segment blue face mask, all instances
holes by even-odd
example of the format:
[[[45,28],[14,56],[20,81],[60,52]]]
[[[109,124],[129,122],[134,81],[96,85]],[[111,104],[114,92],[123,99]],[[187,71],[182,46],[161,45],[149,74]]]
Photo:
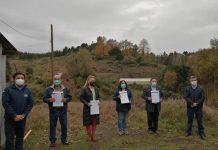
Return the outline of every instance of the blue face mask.
[[[54,80],[53,83],[56,87],[57,86],[61,85],[61,80]]]

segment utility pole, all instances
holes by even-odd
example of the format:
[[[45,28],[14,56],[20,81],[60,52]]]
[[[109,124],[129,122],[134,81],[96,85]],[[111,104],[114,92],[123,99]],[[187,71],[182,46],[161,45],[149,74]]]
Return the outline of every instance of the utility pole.
[[[50,55],[51,61],[51,80],[53,80],[54,73],[53,66],[53,56],[54,58],[53,53],[53,26],[51,23],[51,57]]]

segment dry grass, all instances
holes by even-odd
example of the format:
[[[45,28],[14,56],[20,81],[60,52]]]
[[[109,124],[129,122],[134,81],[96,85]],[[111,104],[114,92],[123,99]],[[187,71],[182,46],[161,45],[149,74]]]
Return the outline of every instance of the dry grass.
[[[128,122],[130,133],[130,135],[121,137],[116,134],[117,128],[117,114],[115,110],[115,102],[111,100],[101,102],[101,123],[98,127],[97,132],[98,138],[98,142],[94,143],[87,142],[85,139],[85,133],[84,128],[82,125],[82,104],[79,102],[73,102],[69,103],[68,112],[68,135],[70,144],[69,147],[61,145],[59,140],[56,149],[75,149],[81,150],[85,149],[102,150],[113,149],[117,150],[124,149],[128,150],[135,149],[139,150],[150,149],[168,149],[166,150],[174,149],[191,149],[195,147],[199,149],[215,149],[218,144],[218,133],[214,125],[217,121],[217,111],[207,106],[204,107],[207,136],[208,141],[201,141],[195,133],[192,138],[186,139],[183,134],[186,120],[186,106],[183,100],[168,100],[163,102],[159,125],[160,125],[159,136],[149,135],[146,131],[146,113],[144,107],[144,102],[140,99],[136,99],[132,105],[132,109],[129,114]],[[33,109],[28,119],[27,125],[27,129],[33,129],[32,133],[25,143],[25,148],[33,150],[49,149],[48,130],[48,106],[45,104],[38,104]],[[58,138],[60,135],[60,127],[58,124],[57,131]]]

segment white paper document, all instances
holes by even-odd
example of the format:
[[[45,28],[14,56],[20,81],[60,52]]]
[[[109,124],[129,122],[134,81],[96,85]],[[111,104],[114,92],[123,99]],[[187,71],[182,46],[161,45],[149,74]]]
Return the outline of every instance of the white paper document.
[[[99,110],[99,100],[91,100],[90,103],[91,104],[90,109],[90,114],[92,115],[96,115],[100,113]]]
[[[159,103],[160,102],[160,98],[159,91],[151,91],[151,95],[152,103]]]
[[[127,91],[120,91],[119,94],[120,94],[121,104],[131,103],[130,102],[128,96]]]
[[[52,94],[52,98],[56,99],[55,100],[53,103],[53,107],[63,107],[64,105],[62,101],[61,103],[61,101],[63,97],[63,91],[54,91]]]

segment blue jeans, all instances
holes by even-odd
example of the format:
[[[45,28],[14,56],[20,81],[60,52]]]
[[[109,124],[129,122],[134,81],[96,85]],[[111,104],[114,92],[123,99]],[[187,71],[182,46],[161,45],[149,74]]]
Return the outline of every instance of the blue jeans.
[[[202,108],[189,108],[187,109],[188,123],[186,133],[190,134],[192,133],[192,129],[193,123],[194,115],[196,116],[198,127],[198,131],[200,135],[203,134],[204,134],[203,119],[203,112]]]
[[[126,130],[127,126],[127,120],[128,112],[118,112],[118,128],[121,132],[122,131]]]
[[[65,108],[50,108],[49,111],[50,127],[50,138],[49,138],[51,143],[55,143],[57,139],[56,136],[56,128],[58,119],[59,119],[61,126],[61,140],[62,142],[66,142],[67,140],[67,109]]]

